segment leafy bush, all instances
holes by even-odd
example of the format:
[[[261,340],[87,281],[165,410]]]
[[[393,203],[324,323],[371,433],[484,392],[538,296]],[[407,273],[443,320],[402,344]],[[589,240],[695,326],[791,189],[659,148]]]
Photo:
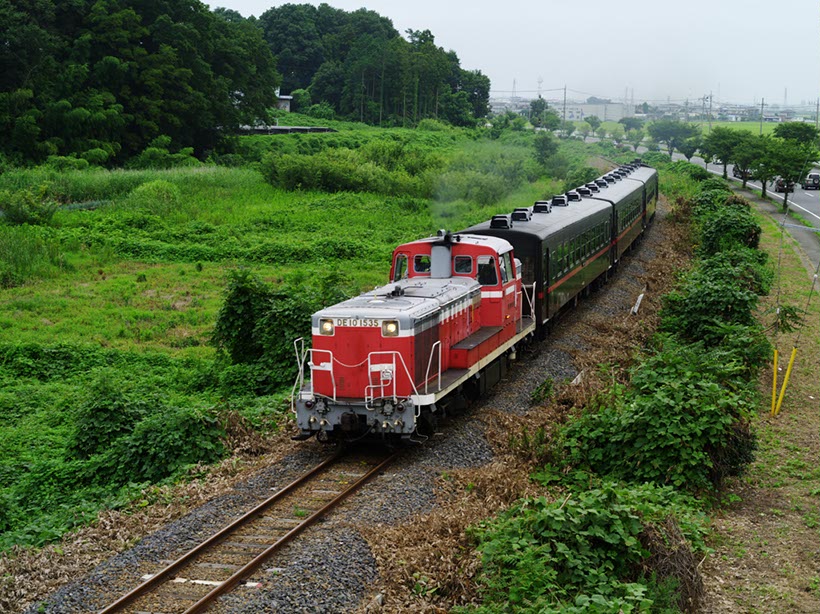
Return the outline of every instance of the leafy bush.
[[[616,402],[608,404],[608,399],[598,399],[601,406],[597,411],[589,411],[565,426],[561,432],[561,447],[569,464],[590,469],[596,473],[630,481],[672,485],[682,490],[703,491],[719,487],[726,476],[740,474],[752,459],[756,443],[748,421],[755,407],[755,389],[746,380],[747,369],[737,357],[722,348],[709,350],[701,344],[681,344],[667,337],[661,349],[646,357],[633,369],[630,388],[616,397]]]
[[[269,393],[293,383],[297,373],[293,341],[300,337],[311,340],[311,321],[309,315],[326,305],[337,303],[351,294],[347,277],[335,270],[314,280],[294,279],[276,288],[264,283],[247,270],[231,272],[226,298],[218,315],[212,339],[226,364],[220,381],[230,390],[242,393]]]
[[[431,118],[426,118],[419,121],[416,129],[420,131],[441,132],[445,132],[452,131],[452,128],[445,123]]]
[[[766,289],[766,272],[760,270],[760,264],[738,255],[726,255],[705,260],[685,277],[684,283],[680,287],[663,298],[661,329],[675,334],[680,338],[691,342],[702,341],[712,347],[719,342],[709,332],[721,324],[737,324],[750,327],[756,325],[754,311],[759,301],[758,292]]]
[[[100,166],[104,165],[110,159],[110,153],[104,149],[100,148],[92,148],[82,153],[81,157],[91,165]]]
[[[29,224],[34,225],[49,225],[59,204],[48,196],[49,187],[46,183],[35,189],[31,188],[12,192],[6,190],[0,191],[0,209],[6,222],[13,225]]]
[[[273,289],[247,269],[229,271],[229,279],[224,301],[217,316],[212,341],[219,351],[225,353],[232,363],[248,363],[257,361],[265,351],[255,333],[256,325],[265,312],[273,296]]]
[[[599,176],[600,172],[596,169],[588,166],[581,166],[570,171],[565,181],[563,189],[564,192],[571,190],[590,182]]]
[[[138,169],[165,169],[183,167],[197,166],[201,163],[194,156],[193,148],[183,148],[172,154],[170,150],[171,140],[169,136],[163,135],[153,139],[149,145],[140,153],[129,160],[128,167]]]
[[[710,256],[722,251],[734,249],[738,247],[757,249],[762,229],[747,207],[734,201],[727,202],[720,210],[710,215],[703,215],[699,221],[700,229],[700,249],[704,256]],[[695,208],[696,214],[701,214],[702,210]]]
[[[89,166],[89,162],[87,159],[81,158],[52,155],[48,157],[45,165],[58,171],[77,170],[86,170]]]
[[[334,108],[328,103],[324,101],[312,105],[307,109],[306,114],[312,117],[319,119],[332,120],[336,116]]]
[[[79,401],[74,422],[74,433],[68,445],[69,456],[83,461],[107,450],[120,438],[131,433],[136,423],[155,409],[155,403],[151,403],[135,385],[133,378],[126,377],[118,370],[105,368],[92,371],[89,375],[91,379],[83,399]]]
[[[174,213],[181,203],[181,192],[178,186],[166,180],[158,179],[140,185],[133,190],[127,200],[130,206],[143,209],[152,214],[162,217]]]
[[[115,445],[95,459],[93,475],[97,478],[109,474],[116,484],[126,484],[130,482],[156,482],[176,474],[187,466],[198,463],[211,463],[219,459],[225,451],[221,440],[226,435],[215,416],[189,407],[163,407],[161,411],[156,411],[135,425],[130,434],[117,440]]]
[[[543,498],[523,500],[496,519],[482,524],[472,531],[479,541],[483,567],[479,580],[484,604],[477,612],[622,612],[656,610],[676,605],[668,602],[668,592],[659,584],[676,582],[673,577],[653,578],[646,564],[652,552],[643,545],[652,543],[647,534],[659,533],[671,541],[670,517],[673,513],[682,521],[685,535],[702,549],[702,521],[688,508],[689,502],[671,489],[647,485],[623,487],[613,482],[604,482],[595,488],[572,491],[561,501],[550,502]]]
[[[669,155],[658,151],[652,151],[650,147],[650,151],[642,154],[640,159],[646,164],[655,168],[664,167],[672,162]]]
[[[725,180],[721,178],[711,176],[700,184],[701,192],[707,192],[715,190],[726,192],[731,192],[731,188]]]
[[[710,179],[714,176],[704,168],[698,165],[683,160],[679,160],[672,163],[668,166],[668,170],[675,173],[681,173],[685,174],[695,181],[702,182]]]

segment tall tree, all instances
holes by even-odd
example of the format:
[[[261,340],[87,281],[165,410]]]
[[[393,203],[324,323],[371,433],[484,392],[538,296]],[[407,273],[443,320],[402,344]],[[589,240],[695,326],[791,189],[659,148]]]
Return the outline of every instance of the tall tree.
[[[740,173],[742,184],[744,188],[758,161],[765,156],[767,152],[766,143],[758,136],[753,135],[749,133],[745,133],[740,138],[733,150],[731,159],[735,167]]]
[[[698,135],[684,140],[678,147],[678,149],[683,156],[690,162],[695,153],[698,151],[702,144],[702,138]]]
[[[728,128],[716,127],[704,138],[704,148],[714,157],[720,160],[723,166],[723,177],[727,179],[727,164],[731,161],[734,149],[742,138],[739,131]]]
[[[590,125],[592,132],[593,138],[596,132],[603,122],[596,116],[592,115],[585,118],[585,121]]]
[[[783,139],[796,141],[801,144],[812,145],[816,145],[820,132],[814,125],[803,122],[785,122],[777,125],[774,130],[774,135]]]
[[[666,145],[669,156],[671,157],[674,150],[679,148],[686,140],[700,134],[700,127],[675,120],[664,119],[651,123],[648,127],[649,134],[657,141]]]
[[[171,136],[177,147],[194,147],[199,155],[215,145],[222,132],[252,116],[264,116],[272,102],[278,78],[272,56],[257,27],[234,13],[224,11],[212,13],[198,0],[32,0],[16,2],[0,1],[0,84],[0,151],[19,161],[36,162],[51,154],[87,155],[97,161],[106,157],[122,161],[162,134]]]
[[[282,75],[282,91],[287,93],[295,89],[306,89],[310,84],[313,76],[325,60],[322,42],[316,23],[318,14],[316,8],[308,4],[286,4],[280,7],[272,8],[260,15],[259,19],[265,39],[277,61],[277,68]]]
[[[805,175],[811,167],[812,161],[817,159],[819,151],[811,145],[803,143],[790,139],[773,139],[768,153],[772,170],[783,180],[785,189],[783,207],[784,211],[788,210],[788,197],[794,187]]]
[[[620,119],[618,123],[622,124],[627,132],[634,130],[641,129],[643,126],[643,120],[639,118],[633,117],[625,117]]]

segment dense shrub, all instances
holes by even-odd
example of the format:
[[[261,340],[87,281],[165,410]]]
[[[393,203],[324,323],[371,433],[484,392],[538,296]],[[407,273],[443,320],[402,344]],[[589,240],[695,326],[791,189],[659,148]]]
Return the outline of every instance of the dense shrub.
[[[49,187],[46,183],[35,189],[31,188],[11,192],[7,190],[0,191],[0,210],[6,223],[14,225],[28,224],[33,225],[49,225],[58,207],[58,203],[49,196]]]
[[[749,212],[730,207],[726,207],[720,214],[712,215],[702,221],[700,249],[705,256],[710,256],[719,252],[733,249],[737,247],[757,249],[762,229]]]
[[[46,166],[47,166],[58,171],[77,170],[83,171],[89,167],[89,162],[87,159],[81,158],[62,156],[55,156],[57,155],[47,157]]]
[[[642,161],[648,165],[657,168],[664,167],[670,163],[671,159],[669,155],[658,151],[649,151],[641,155]]]
[[[703,193],[715,190],[726,192],[731,192],[731,188],[726,181],[718,177],[710,176],[709,178],[700,183],[700,191]]]
[[[136,387],[133,378],[124,377],[120,371],[108,368],[92,370],[89,374],[90,381],[83,397],[78,403],[74,423],[74,432],[68,446],[68,451],[71,457],[83,460],[107,450],[120,438],[131,433],[136,423],[155,409],[156,402],[147,397],[141,389]]]
[[[702,182],[708,180],[714,176],[704,168],[698,165],[682,160],[678,160],[669,165],[668,170],[672,172],[685,174],[695,181]]]
[[[568,424],[560,432],[565,461],[571,465],[590,469],[598,474],[636,482],[651,482],[697,492],[718,488],[726,476],[739,474],[752,459],[755,441],[748,422],[755,405],[755,391],[752,385],[742,383],[747,370],[738,358],[721,349],[708,350],[701,344],[681,344],[667,337],[659,350],[643,359],[632,372],[631,386],[626,390],[614,390],[608,398],[599,398],[599,405]]]
[[[178,186],[166,180],[158,179],[137,186],[129,196],[127,200],[129,206],[143,209],[150,213],[161,217],[171,214],[179,207],[181,200],[181,192]]]
[[[646,564],[654,549],[653,542],[674,541],[691,556],[690,546],[681,543],[672,514],[682,523],[685,536],[699,549],[703,549],[702,523],[688,507],[688,502],[672,489],[647,485],[624,487],[612,482],[604,482],[598,487],[573,491],[561,500],[552,503],[543,498],[523,500],[496,519],[482,524],[473,532],[478,539],[483,565],[479,579],[484,607],[458,611],[491,612],[608,612],[659,611],[681,605],[690,610],[698,604],[676,604],[669,590],[679,583],[674,576],[654,577]],[[650,539],[648,535],[661,535],[660,539]]]
[[[565,192],[576,188],[590,182],[602,174],[597,169],[587,166],[573,168],[568,174],[564,184],[563,191]]]
[[[707,340],[710,328],[722,323],[737,324],[751,326],[755,322],[753,310],[758,302],[758,295],[747,287],[740,286],[737,282],[742,274],[737,268],[725,262],[716,261],[710,265],[703,265],[688,274],[684,284],[663,298],[662,322],[661,328],[689,341]]]
[[[137,169],[165,169],[182,167],[199,166],[200,162],[194,155],[193,147],[183,148],[173,153],[169,150],[172,143],[170,137],[164,135],[154,138],[143,151],[129,160],[127,167]]]
[[[190,465],[198,463],[211,463],[219,459],[224,452],[222,440],[226,435],[215,416],[189,407],[162,406],[160,411],[155,411],[136,424],[131,433],[121,438],[107,451],[95,458],[93,475],[97,480],[106,475],[116,484],[126,484],[130,482],[156,482],[173,475]]]
[[[270,393],[282,387],[292,384],[298,372],[295,359],[294,340],[301,337],[309,344],[311,336],[311,321],[309,315],[326,305],[337,303],[352,294],[347,277],[336,270],[323,275],[314,280],[292,279],[278,287],[269,286],[248,271],[232,272],[225,300],[218,315],[212,341],[223,356],[225,370],[220,377],[221,384],[238,393]]]

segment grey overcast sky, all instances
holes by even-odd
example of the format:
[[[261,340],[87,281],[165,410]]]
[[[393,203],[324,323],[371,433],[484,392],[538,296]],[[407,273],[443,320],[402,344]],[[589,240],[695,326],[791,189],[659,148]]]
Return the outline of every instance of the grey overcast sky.
[[[456,51],[463,69],[479,69],[492,80],[492,95],[507,95],[514,88],[518,95],[534,98],[540,87],[544,98],[559,98],[563,92],[551,91],[567,87],[569,98],[582,99],[589,95],[621,100],[626,96],[636,102],[686,101],[700,105],[699,99],[711,92],[714,100],[727,103],[765,104],[814,105],[820,94],[820,4],[815,0],[626,0],[401,0],[327,0],[326,4],[349,11],[364,7],[387,17],[398,31],[430,29],[438,46]],[[203,0],[212,8],[220,6],[258,17],[271,7],[287,4],[268,0]]]

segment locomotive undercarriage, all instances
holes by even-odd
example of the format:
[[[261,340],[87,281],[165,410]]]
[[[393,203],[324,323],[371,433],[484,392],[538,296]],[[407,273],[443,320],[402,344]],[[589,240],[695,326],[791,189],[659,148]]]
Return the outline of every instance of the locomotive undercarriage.
[[[360,400],[333,399],[317,395],[307,398],[297,399],[297,423],[301,433],[296,439],[306,439],[317,434],[321,440],[342,439],[347,440],[359,438],[366,435],[383,436],[397,436],[408,439],[416,430],[421,408],[413,403],[411,398],[388,398],[376,399],[366,405]]]
[[[472,401],[482,396],[506,375],[513,351],[500,356],[457,388],[427,404],[416,404],[412,398],[387,397],[374,400],[366,405],[359,399],[334,399],[310,393],[309,389],[304,389],[296,402],[297,424],[301,432],[294,439],[305,440],[315,436],[322,442],[351,441],[372,437],[384,439],[397,439],[414,442],[435,432],[438,418],[463,412]]]

